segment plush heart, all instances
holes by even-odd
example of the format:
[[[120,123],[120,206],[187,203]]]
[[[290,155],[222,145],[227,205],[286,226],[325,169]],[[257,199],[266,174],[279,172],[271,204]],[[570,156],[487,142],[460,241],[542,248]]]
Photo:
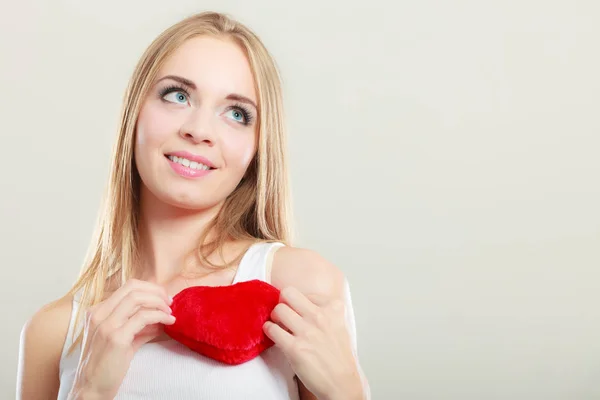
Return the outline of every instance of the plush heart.
[[[252,359],[274,344],[263,332],[263,325],[270,317],[272,311],[279,301],[279,290],[266,282],[258,280],[251,280],[227,286],[197,286],[186,288],[174,296],[171,307],[176,320],[174,324],[165,326],[164,330],[170,337],[203,355],[230,365],[240,364]]]

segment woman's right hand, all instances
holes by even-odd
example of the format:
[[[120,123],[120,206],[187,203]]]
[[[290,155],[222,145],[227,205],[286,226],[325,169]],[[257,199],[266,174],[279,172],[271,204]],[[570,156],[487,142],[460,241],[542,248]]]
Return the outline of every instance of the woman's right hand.
[[[135,353],[141,346],[162,333],[162,325],[172,325],[176,319],[171,315],[170,305],[172,301],[162,287],[146,281],[130,280],[105,300],[89,309],[86,315],[81,357],[79,363],[70,399],[114,399]]]

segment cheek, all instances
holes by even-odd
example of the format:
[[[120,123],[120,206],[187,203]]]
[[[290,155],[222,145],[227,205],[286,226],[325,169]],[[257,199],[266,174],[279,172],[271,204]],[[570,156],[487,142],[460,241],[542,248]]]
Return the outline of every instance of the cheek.
[[[256,152],[254,140],[249,145],[241,149],[240,150],[240,159],[245,169],[250,163]]]
[[[255,136],[248,135],[244,140],[236,139],[238,140],[232,140],[227,143],[225,149],[227,156],[227,164],[235,168],[236,169],[245,171],[255,154],[256,150],[256,143]]]
[[[176,121],[174,121],[172,116],[150,103],[145,105],[142,109],[139,116],[136,132],[136,147],[141,149],[161,143],[176,131]]]

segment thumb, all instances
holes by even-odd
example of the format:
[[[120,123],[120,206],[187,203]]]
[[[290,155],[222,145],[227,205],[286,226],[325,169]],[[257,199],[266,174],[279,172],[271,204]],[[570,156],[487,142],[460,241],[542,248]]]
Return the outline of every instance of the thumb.
[[[135,336],[132,346],[134,351],[136,351],[143,345],[149,342],[159,336],[163,331],[161,324],[154,324],[145,327],[142,331]]]

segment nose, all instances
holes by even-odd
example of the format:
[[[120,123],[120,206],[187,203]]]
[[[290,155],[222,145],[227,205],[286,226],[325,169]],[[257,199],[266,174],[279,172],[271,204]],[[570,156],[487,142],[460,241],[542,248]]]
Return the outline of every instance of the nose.
[[[181,126],[179,134],[185,139],[197,143],[201,143],[203,142],[211,146],[214,145],[215,140],[214,135],[214,131],[211,126],[211,118],[210,111],[207,109],[198,108],[190,111],[189,116]]]

